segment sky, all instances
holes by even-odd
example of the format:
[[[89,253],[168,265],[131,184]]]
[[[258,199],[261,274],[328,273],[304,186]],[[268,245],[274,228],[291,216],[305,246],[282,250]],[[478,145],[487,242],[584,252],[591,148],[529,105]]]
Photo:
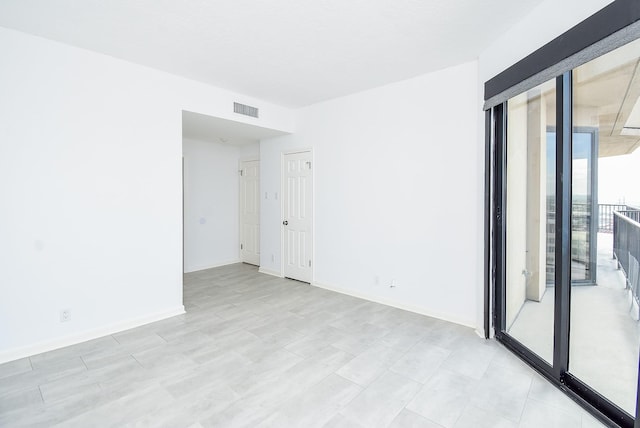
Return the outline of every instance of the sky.
[[[600,158],[598,165],[598,174],[599,178],[598,189],[598,202],[602,204],[611,203],[624,203],[640,207],[640,149],[636,149],[632,154],[628,155]]]
[[[640,149],[636,149],[633,154],[598,158],[598,204],[626,204],[640,207]],[[576,194],[586,194],[587,182],[587,162],[586,157],[588,150],[588,133],[574,133],[573,190]],[[547,133],[547,161],[548,165],[555,161],[555,133]],[[548,168],[548,191],[552,191],[549,186],[554,186],[552,178],[555,173],[552,168]],[[580,189],[586,189],[581,193]]]

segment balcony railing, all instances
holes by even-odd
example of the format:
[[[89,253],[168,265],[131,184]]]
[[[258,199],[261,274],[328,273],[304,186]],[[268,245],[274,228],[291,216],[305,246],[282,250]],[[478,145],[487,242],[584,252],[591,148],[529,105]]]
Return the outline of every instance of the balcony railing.
[[[614,213],[616,211],[625,211],[629,209],[628,205],[616,204],[598,204],[598,232],[603,233],[613,233]]]
[[[614,211],[613,224],[613,247],[614,257],[618,263],[618,267],[622,269],[626,278],[627,286],[632,292],[635,299],[639,302],[640,290],[640,210],[628,210]]]

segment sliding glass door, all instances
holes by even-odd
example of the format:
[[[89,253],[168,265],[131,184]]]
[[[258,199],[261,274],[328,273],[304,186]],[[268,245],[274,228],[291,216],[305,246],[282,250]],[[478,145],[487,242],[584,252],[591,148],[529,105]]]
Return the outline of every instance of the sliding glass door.
[[[597,411],[606,421],[623,426],[634,426],[636,418],[640,333],[640,191],[640,40],[636,40],[561,74],[556,77],[509,98],[490,110],[493,147],[492,265],[495,272],[494,328],[498,339],[583,404]]]

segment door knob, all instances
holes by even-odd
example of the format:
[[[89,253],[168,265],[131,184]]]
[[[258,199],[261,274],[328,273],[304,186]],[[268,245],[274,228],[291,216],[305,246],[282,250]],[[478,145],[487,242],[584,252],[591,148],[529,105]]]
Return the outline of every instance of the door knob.
[[[282,224],[286,226],[287,224],[288,226],[288,221],[286,220],[284,220]]]

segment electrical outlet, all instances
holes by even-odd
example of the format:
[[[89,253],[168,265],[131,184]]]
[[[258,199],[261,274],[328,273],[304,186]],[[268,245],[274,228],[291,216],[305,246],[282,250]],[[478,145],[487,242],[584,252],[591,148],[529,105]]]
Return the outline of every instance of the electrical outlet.
[[[70,309],[64,309],[60,311],[60,322],[66,322],[70,321],[71,311]]]

